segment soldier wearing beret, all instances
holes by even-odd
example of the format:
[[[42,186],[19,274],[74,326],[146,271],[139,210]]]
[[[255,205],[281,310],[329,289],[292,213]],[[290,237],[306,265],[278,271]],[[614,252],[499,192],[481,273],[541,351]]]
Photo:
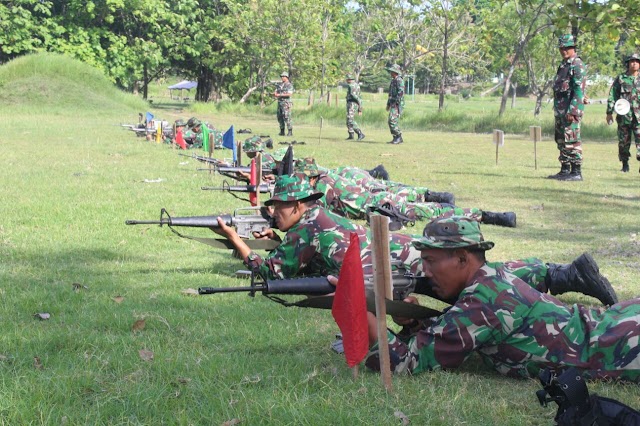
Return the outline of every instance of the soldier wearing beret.
[[[559,159],[562,169],[556,174],[548,176],[548,178],[564,181],[582,181],[581,167],[583,158],[581,142],[580,125],[584,111],[585,86],[586,82],[586,67],[576,52],[576,45],[573,35],[567,34],[559,38],[559,50],[563,60],[557,71],[553,87],[554,95],[555,141],[560,152]]]
[[[613,122],[613,118],[614,106],[618,100],[623,99],[627,101],[629,105],[629,111],[623,114],[617,114],[616,120],[618,127],[617,131],[618,139],[618,157],[622,164],[621,172],[629,172],[630,145],[632,137],[635,139],[636,151],[636,159],[640,162],[640,129],[639,125],[640,115],[640,103],[639,99],[640,89],[640,55],[634,53],[625,59],[625,64],[627,68],[626,72],[617,76],[613,82],[609,94],[606,114],[606,120],[609,125]]]
[[[519,278],[502,264],[486,263],[485,252],[493,247],[494,243],[484,239],[478,223],[462,216],[435,220],[424,228],[424,237],[414,240],[413,247],[421,251],[426,276],[430,278],[435,292],[442,298],[455,299],[455,303],[440,316],[421,321],[398,319],[405,327],[398,335],[389,332],[391,370],[397,373],[416,373],[432,370],[457,368],[474,352],[478,353],[486,363],[502,374],[517,378],[536,377],[539,370],[548,367],[558,369],[577,367],[587,378],[620,379],[640,381],[640,352],[637,347],[640,336],[640,298],[614,304],[608,308],[589,308],[578,304],[566,305],[550,295],[542,293]],[[380,370],[379,357],[376,345],[365,363],[371,368]],[[376,343],[376,319],[369,313],[369,333],[371,345]],[[417,303],[416,298],[407,298],[408,302]]]

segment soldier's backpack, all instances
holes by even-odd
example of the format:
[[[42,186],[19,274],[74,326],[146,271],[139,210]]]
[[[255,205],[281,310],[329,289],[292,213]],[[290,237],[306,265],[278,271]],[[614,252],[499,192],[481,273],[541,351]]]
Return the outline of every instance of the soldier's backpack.
[[[539,401],[542,406],[547,406],[547,402],[556,402],[558,410],[554,419],[559,426],[587,425],[606,426],[615,425],[640,426],[640,413],[616,400],[599,396],[597,394],[589,395],[585,381],[576,368],[571,367],[558,376],[552,369],[545,369],[539,373],[539,377],[544,389],[536,392]]]

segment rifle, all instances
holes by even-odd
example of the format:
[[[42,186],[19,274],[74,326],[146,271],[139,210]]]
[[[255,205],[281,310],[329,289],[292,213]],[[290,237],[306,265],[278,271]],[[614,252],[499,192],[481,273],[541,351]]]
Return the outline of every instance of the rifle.
[[[217,166],[222,165],[227,166],[228,164],[227,162],[214,158],[207,157],[198,155],[194,153],[195,154],[189,154],[191,155],[179,153],[178,155],[179,155],[192,158],[198,161],[209,164],[213,164]],[[208,169],[201,169],[204,170],[210,170]]]
[[[250,192],[271,193],[274,186],[270,184],[250,185],[230,185],[225,181],[223,181],[222,187],[214,187],[202,186],[200,190],[226,191],[231,192]]]
[[[294,306],[330,309],[333,301],[332,296],[325,296],[334,292],[336,287],[329,283],[326,277],[306,277],[270,280],[255,270],[251,275],[251,286],[237,287],[200,287],[197,292],[201,295],[235,292],[247,292],[252,298],[257,293],[261,293],[268,298],[287,307]],[[431,316],[438,316],[440,312],[426,307],[402,302],[409,294],[414,293],[423,294],[442,301],[433,291],[428,277],[418,276],[408,273],[402,268],[397,268],[392,275],[393,291],[393,301],[387,301],[388,313],[393,315],[417,318],[425,318]],[[365,290],[367,294],[367,304],[370,309],[375,305],[373,298],[373,275],[364,275]],[[313,297],[295,302],[287,301],[275,295],[293,295],[324,296],[326,297]],[[455,300],[442,300],[448,303],[454,304]]]
[[[274,227],[273,219],[268,213],[265,207],[249,207],[236,209],[232,215],[227,214],[207,216],[177,217],[171,217],[165,208],[161,208],[160,220],[126,220],[125,225],[157,224],[161,226],[166,225],[177,235],[184,238],[192,239],[217,248],[229,248],[233,249],[235,247],[226,239],[212,239],[186,236],[181,234],[172,227],[219,228],[217,218],[220,216],[226,225],[235,227],[238,234],[241,238],[245,238],[248,246],[253,249],[258,249],[271,250],[277,246],[279,242],[272,240],[263,240],[249,239],[253,232],[261,232],[265,228]],[[250,211],[254,214],[241,214],[245,211]]]

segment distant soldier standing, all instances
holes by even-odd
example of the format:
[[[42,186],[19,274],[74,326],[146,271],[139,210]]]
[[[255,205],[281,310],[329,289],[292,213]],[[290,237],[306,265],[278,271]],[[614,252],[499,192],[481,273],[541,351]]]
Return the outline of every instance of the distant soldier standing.
[[[623,99],[627,101],[630,106],[629,111],[625,114],[617,114],[616,120],[618,125],[618,155],[619,159],[622,163],[622,172],[629,172],[630,149],[632,134],[635,139],[636,149],[636,159],[640,162],[640,129],[639,125],[640,113],[640,102],[638,98],[640,90],[640,55],[634,54],[627,57],[625,61],[627,68],[627,72],[617,76],[612,85],[609,94],[606,115],[607,124],[613,123],[613,118],[614,106],[618,100]]]
[[[385,109],[389,112],[388,123],[393,139],[387,143],[394,144],[398,144],[403,143],[402,134],[401,130],[399,129],[398,122],[404,107],[404,85],[399,65],[395,64],[387,68],[387,70],[391,75],[392,79],[390,84],[387,104]]]
[[[561,165],[561,170],[556,174],[548,176],[548,178],[566,181],[583,181],[581,173],[582,155],[580,124],[584,111],[585,86],[586,82],[586,68],[581,59],[577,56],[574,36],[569,34],[559,37],[559,49],[563,60],[557,71],[556,77],[553,88],[554,92],[555,138],[560,153],[559,158]]]
[[[347,140],[354,140],[354,131],[358,136],[357,141],[363,140],[365,136],[354,119],[356,111],[360,117],[362,114],[362,100],[360,96],[360,87],[351,74],[347,74],[346,78],[347,84],[346,106],[347,112],[346,124],[348,131],[348,136]]]
[[[292,125],[291,120],[292,102],[291,97],[293,93],[294,89],[292,84],[289,80],[289,76],[288,72],[281,72],[281,78],[282,82],[277,85],[274,94],[278,101],[277,116],[280,128],[279,136],[284,136],[285,123],[288,130],[287,136],[292,136]]]

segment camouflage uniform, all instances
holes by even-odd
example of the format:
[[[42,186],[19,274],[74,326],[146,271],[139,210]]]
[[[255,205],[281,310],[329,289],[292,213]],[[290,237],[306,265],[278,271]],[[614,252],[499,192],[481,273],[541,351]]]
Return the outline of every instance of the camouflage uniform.
[[[214,149],[222,149],[223,137],[223,133],[217,130],[214,126],[207,122],[203,122],[193,117],[188,122],[186,130],[183,135],[184,139],[190,149],[203,148],[204,145],[202,127],[198,133],[192,131],[193,127],[197,127],[198,125],[208,127],[209,133],[213,135],[214,145]]]
[[[363,188],[332,172],[328,171],[319,174],[315,187],[326,195],[320,199],[321,203],[335,213],[351,219],[365,219],[371,207],[381,207],[387,204],[412,220],[420,220],[424,219],[431,220],[438,217],[447,217],[457,215],[464,215],[479,221],[482,217],[482,210],[476,208],[464,209],[459,207],[437,203],[419,202],[409,202],[406,197],[386,191],[369,192]]]
[[[292,131],[292,123],[291,116],[292,106],[292,101],[291,97],[278,97],[277,116],[282,135],[284,132],[285,124],[290,134]],[[294,88],[290,81],[278,83],[276,87],[276,93],[282,94],[287,93],[293,94]],[[282,74],[288,77],[288,74],[284,73]]]
[[[396,77],[392,79],[389,87],[389,91],[387,103],[389,110],[388,123],[391,134],[394,138],[394,140],[401,138],[402,134],[398,122],[404,107],[404,83],[401,75],[399,66],[395,65],[387,69],[388,71],[397,73]]]
[[[349,243],[349,236],[351,232],[357,233],[361,243],[363,265],[372,265],[370,246],[371,238],[369,230],[316,205],[309,208],[298,222],[288,230],[281,243],[264,259],[254,252],[249,253],[244,263],[252,270],[258,269],[268,279],[288,278],[304,275],[319,275],[338,274]],[[273,197],[264,204],[269,205],[276,201],[311,200],[323,194],[313,190],[304,176],[295,175],[291,176],[282,176],[277,179]],[[403,234],[391,234],[390,248],[392,261],[403,265],[407,271],[420,275],[423,274],[420,254],[410,243],[414,237]],[[366,272],[372,274],[372,270]]]
[[[414,187],[391,181],[382,181],[371,176],[368,171],[353,167],[340,167],[335,170],[336,174],[350,181],[355,185],[364,188],[366,191],[374,193],[376,192],[385,191],[406,199],[409,202],[424,202],[425,198],[424,194],[430,190],[426,187]]]
[[[635,76],[624,73],[617,76],[612,85],[609,94],[606,115],[613,115],[615,102],[620,99],[624,99],[628,101],[631,107],[629,111],[626,115],[617,115],[616,119],[618,127],[617,131],[618,137],[618,157],[620,161],[627,164],[627,172],[630,155],[630,148],[632,136],[635,140],[636,150],[636,157],[640,162],[640,128],[639,124],[640,116],[640,101],[638,97],[640,90],[640,75]],[[627,58],[626,64],[631,60],[640,60],[640,56],[635,54]]]
[[[613,305],[609,308],[588,308],[578,304],[567,306],[553,297],[540,292],[514,275],[504,265],[484,263],[474,274],[459,295],[455,304],[440,316],[423,322],[419,330],[401,335],[389,333],[391,368],[396,373],[415,373],[438,369],[450,369],[458,367],[474,352],[478,352],[487,364],[506,376],[519,378],[536,377],[540,369],[547,367],[557,368],[576,367],[584,372],[585,377],[640,381],[640,354],[637,343],[640,336],[640,299],[634,299]],[[493,243],[483,239],[478,227],[468,220],[453,218],[430,224],[425,230],[425,237],[413,242],[416,249],[448,249],[463,248],[487,250],[493,247]],[[379,357],[375,346],[366,363],[371,368],[379,370]],[[461,231],[459,225],[463,221],[467,224]]]
[[[360,87],[358,83],[354,81],[351,76],[347,76],[347,84],[346,107],[347,112],[346,121],[347,129],[351,138],[355,131],[360,136],[361,130],[354,118],[356,113],[362,113],[362,99],[360,96]]]
[[[586,79],[586,68],[580,57],[574,55],[568,59],[562,62],[557,71],[553,88],[554,94],[555,140],[560,151],[559,160],[562,165],[582,165],[582,153],[580,129],[580,123],[583,117]],[[560,39],[560,47],[575,47],[572,36],[565,36]],[[567,115],[572,116],[575,121],[568,121]]]

